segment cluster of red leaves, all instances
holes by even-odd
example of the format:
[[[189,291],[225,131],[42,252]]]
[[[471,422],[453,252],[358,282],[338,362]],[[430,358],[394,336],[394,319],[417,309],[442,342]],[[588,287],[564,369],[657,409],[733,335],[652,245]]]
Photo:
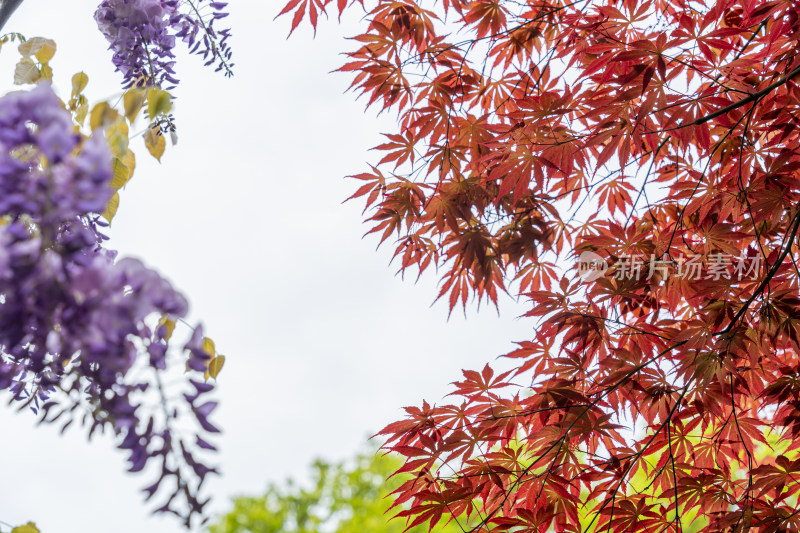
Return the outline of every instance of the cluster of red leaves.
[[[800,3],[796,0],[755,1],[627,0],[363,0],[367,27],[341,70],[353,74],[353,87],[371,104],[398,112],[398,131],[377,147],[385,156],[360,179],[354,198],[365,198],[373,233],[394,241],[401,269],[439,267],[450,307],[508,292],[529,297],[537,333],[508,356],[517,365],[509,373],[465,372],[450,404],[407,409],[407,418],[383,429],[389,449],[408,458],[403,470],[417,475],[394,494],[399,514],[415,524],[455,518],[467,531],[800,531],[800,300],[795,256],[800,224],[800,90]],[[564,259],[591,251],[611,265],[630,255],[644,258],[644,272],[654,264],[692,255],[708,266],[714,257],[745,254],[760,259],[756,277],[661,275],[621,277],[611,268],[588,282],[572,271],[556,274]],[[293,0],[287,7],[299,25],[307,2],[315,9],[312,23],[332,0]]]

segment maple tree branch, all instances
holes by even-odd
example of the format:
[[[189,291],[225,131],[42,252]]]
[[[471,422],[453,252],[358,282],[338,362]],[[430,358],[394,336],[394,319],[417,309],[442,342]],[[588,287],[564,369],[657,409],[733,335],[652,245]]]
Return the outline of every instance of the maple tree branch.
[[[656,50],[643,50],[670,60],[682,65],[688,69],[694,71],[699,75],[710,79],[714,83],[724,88],[724,92],[732,91],[735,92],[745,92],[738,90],[729,88],[718,81],[721,76],[721,74],[711,79],[711,75],[704,72],[697,67],[679,58],[661,53]],[[626,47],[631,47],[631,43],[617,39],[605,33],[600,33],[606,38],[611,41]]]
[[[746,115],[741,116],[732,127],[727,130],[720,140],[715,143],[713,148],[710,152],[707,161],[700,179],[698,179],[696,184],[689,199],[691,199],[699,188],[703,181],[706,173],[708,172],[711,164],[711,160],[713,156],[717,151],[725,140],[730,137],[738,125],[744,120],[745,116],[750,117],[755,109],[756,105],[754,104]],[[684,214],[690,202],[688,200],[682,207],[678,216],[666,248],[668,254],[670,253],[672,242],[679,228],[683,226]]]
[[[750,37],[746,41],[742,46],[742,47],[736,54],[732,62],[738,60],[749,46],[758,34],[766,25],[771,19],[770,17],[765,17],[759,24]]]
[[[469,530],[568,529],[594,518],[590,529],[635,533],[683,530],[683,521],[711,519],[708,531],[730,527],[744,504],[746,521],[783,525],[787,511],[769,505],[781,499],[741,473],[754,467],[758,427],[793,423],[794,412],[772,411],[789,389],[783,387],[757,409],[748,381],[769,387],[791,371],[758,366],[761,359],[791,367],[798,338],[795,247],[800,222],[793,220],[800,168],[794,95],[798,85],[791,7],[775,1],[738,6],[685,3],[679,12],[658,3],[619,7],[619,1],[581,2],[544,20],[541,15],[552,9],[538,0],[446,1],[432,23],[426,10],[402,10],[390,0],[377,0],[362,50],[350,56],[361,92],[397,112],[400,134],[385,145],[381,168],[395,167],[390,178],[374,167],[363,195],[374,205],[380,183],[391,192],[375,205],[374,231],[406,233],[394,252],[406,267],[446,266],[441,296],[450,293],[450,310],[471,297],[508,292],[507,279],[519,282],[517,296],[530,295],[539,324],[531,348],[518,351],[518,375],[533,370],[532,384],[513,390],[456,382],[459,404],[407,413],[412,422],[386,429],[399,453],[407,452],[404,468],[419,475],[397,498],[417,524],[438,521],[442,513],[457,513]],[[760,253],[753,278],[710,277],[616,284],[607,279],[581,288],[573,270],[558,280],[542,264],[552,251],[556,263],[571,252],[632,250],[667,257],[696,252],[710,266],[712,255],[749,257],[754,246]],[[642,370],[641,362],[684,338],[657,361]],[[547,257],[535,240],[546,232]],[[582,224],[574,223],[588,207],[595,209]],[[578,315],[538,312],[556,307]],[[754,361],[746,371],[733,360]],[[665,185],[666,193],[655,198],[656,185]],[[752,320],[755,333],[741,338]],[[575,295],[579,304],[558,304]],[[525,233],[535,217],[539,229]],[[781,323],[770,323],[773,307]]]
[[[767,255],[763,247],[751,205],[747,192],[742,181],[742,171],[744,147],[752,116],[750,112],[747,122],[745,124],[744,131],[740,137],[738,173],[737,178],[737,185],[740,192],[747,207],[755,238],[755,241],[758,245],[759,250],[766,263],[767,259]]]
[[[667,132],[691,126],[696,126],[701,125],[717,117],[728,113],[742,106],[755,101],[770,93],[775,89],[785,84],[800,73],[800,67],[797,67],[783,78],[775,82],[761,90],[751,94],[744,98],[727,106],[695,120],[687,123],[682,124],[673,128],[666,129],[661,131]]]
[[[753,302],[763,291],[777,272],[794,244],[794,240],[800,227],[800,208],[793,218],[794,224],[790,232],[787,232],[787,243],[782,252],[770,269],[764,278],[738,312],[734,316],[726,328],[722,331],[714,334],[715,336],[724,335],[731,331]]]
[[[678,484],[675,463],[674,453],[672,448],[670,427],[672,426],[671,417],[670,417],[666,428],[668,448],[674,487],[675,513],[675,520],[679,532],[682,531],[682,524],[680,512],[678,492]]]
[[[629,212],[624,225],[623,224],[623,229],[627,229],[628,223],[630,222],[639,200],[643,193],[653,168],[656,162],[659,153],[669,140],[669,136],[666,136],[656,149],[654,153],[644,180],[632,205]],[[648,200],[648,208],[650,208]]]
[[[621,327],[619,329],[627,328],[631,329],[638,333],[654,336],[664,340],[669,340],[669,338],[654,332],[649,331],[627,323],[623,321],[608,317],[604,317],[587,313],[574,312],[575,315],[588,318],[610,322]]]
[[[603,389],[600,395],[585,408],[570,424],[563,433],[561,437],[540,454],[512,483],[511,487],[505,491],[505,495],[500,504],[493,509],[480,523],[470,530],[470,533],[475,533],[491,519],[505,504],[511,492],[515,487],[521,483],[522,478],[530,472],[539,461],[558,445],[560,447],[573,427],[594,407],[601,401],[613,392],[635,374],[659,359],[672,350],[688,342],[688,340],[684,340],[673,344],[631,370],[612,386]]]
[[[614,502],[625,478],[632,468],[638,458],[641,457],[658,435],[670,422],[675,412],[680,405],[691,383],[691,381],[683,387],[682,392],[675,404],[671,409],[660,426],[635,455],[621,475],[618,483],[612,492],[610,500],[608,498],[594,514],[594,517],[582,532],[587,533],[591,527],[608,504],[611,503],[611,515],[609,518],[609,531],[613,520]]]
[[[750,495],[752,490],[753,480],[752,470],[753,468],[753,459],[752,454],[745,442],[736,412],[735,395],[733,378],[733,374],[729,372],[730,390],[732,413],[739,437],[748,460],[748,476],[747,489],[744,498],[745,504],[751,497]],[[743,517],[746,509],[742,509],[742,517]],[[752,509],[752,500],[750,505]]]

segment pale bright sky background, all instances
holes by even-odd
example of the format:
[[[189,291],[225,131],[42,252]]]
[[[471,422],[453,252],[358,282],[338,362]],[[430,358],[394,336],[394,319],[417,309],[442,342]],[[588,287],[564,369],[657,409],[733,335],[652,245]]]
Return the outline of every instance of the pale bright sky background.
[[[111,229],[111,247],[140,258],[173,281],[190,298],[193,319],[202,321],[221,352],[229,356],[216,393],[221,405],[214,418],[224,429],[218,458],[224,475],[211,480],[215,511],[225,511],[233,494],[259,494],[269,481],[307,477],[310,462],[318,455],[334,461],[349,458],[363,448],[369,435],[402,416],[402,406],[441,400],[463,368],[477,368],[514,348],[511,341],[528,338],[529,321],[516,319],[525,308],[505,299],[499,318],[493,308],[455,312],[448,322],[445,302],[431,306],[437,291],[435,276],[401,280],[389,264],[390,247],[375,252],[376,238],[362,238],[361,204],[341,202],[355,190],[355,182],[342,177],[363,171],[379,157],[367,149],[381,143],[380,131],[392,131],[391,118],[369,111],[346,90],[350,76],[330,73],[345,61],[339,53],[353,46],[343,38],[359,29],[358,19],[322,22],[315,40],[307,27],[286,40],[289,19],[274,20],[282,1],[233,0],[229,20],[234,32],[235,77],[227,80],[183,53],[179,58],[176,114],[180,139],[159,164],[146,155],[140,138],[132,144],[139,158],[136,174],[122,195],[121,209]],[[0,520],[16,525],[34,519],[44,533],[162,533],[182,531],[176,519],[151,517],[138,492],[151,478],[126,474],[124,457],[107,436],[87,444],[84,430],[73,428],[62,438],[55,427],[34,427],[34,416],[0,407]],[[119,95],[120,74],[113,72],[107,45],[91,18],[98,0],[26,0],[5,29],[56,39],[59,48],[53,63],[57,91],[68,97],[71,74],[83,69],[91,78],[87,92],[92,101]],[[0,90],[9,91],[17,51],[6,45],[0,54]]]

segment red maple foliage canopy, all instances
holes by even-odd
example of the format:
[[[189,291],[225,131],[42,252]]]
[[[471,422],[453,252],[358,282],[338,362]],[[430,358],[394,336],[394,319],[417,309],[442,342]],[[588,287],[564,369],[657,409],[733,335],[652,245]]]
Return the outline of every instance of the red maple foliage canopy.
[[[440,295],[453,307],[475,299],[496,302],[500,293],[529,298],[535,334],[507,356],[516,366],[507,373],[465,371],[448,404],[407,408],[407,418],[384,428],[388,448],[407,458],[403,470],[417,474],[394,494],[397,510],[413,524],[453,519],[471,532],[620,531],[800,531],[800,303],[796,257],[800,219],[800,5],[799,1],[563,0],[338,0],[337,10],[364,9],[366,26],[341,70],[353,75],[353,86],[369,103],[398,113],[398,131],[386,135],[381,160],[361,175],[354,197],[365,199],[371,231],[394,243],[402,270],[437,268],[442,275]],[[282,12],[293,16],[292,30],[308,15],[314,26],[332,0],[292,0]]]

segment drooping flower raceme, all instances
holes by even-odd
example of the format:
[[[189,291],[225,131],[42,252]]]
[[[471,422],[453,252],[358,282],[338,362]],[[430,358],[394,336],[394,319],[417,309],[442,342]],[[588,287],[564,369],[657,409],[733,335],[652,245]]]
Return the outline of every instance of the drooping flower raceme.
[[[190,373],[184,388],[183,405],[169,405],[160,375],[169,370],[168,360],[170,331],[153,325],[153,316],[182,317],[187,313],[187,301],[167,281],[135,259],[117,259],[115,253],[104,248],[99,215],[111,197],[111,154],[104,138],[97,133],[85,141],[74,129],[70,117],[49,86],[43,84],[28,92],[16,92],[0,98],[0,348],[0,390],[9,390],[13,399],[31,406],[48,423],[64,417],[67,426],[82,407],[90,416],[90,433],[108,428],[118,437],[120,448],[130,451],[130,471],[140,471],[152,460],[160,470],[157,482],[146,490],[150,498],[164,485],[168,502],[158,510],[175,513],[189,520],[205,506],[197,494],[207,474],[214,471],[195,458],[200,449],[213,449],[204,434],[218,431],[207,418],[217,404],[201,400],[213,387],[199,380],[210,356],[202,350],[202,329],[198,326],[188,344]],[[197,429],[189,440],[175,429],[190,412]],[[165,409],[145,409],[141,404],[155,395]]]
[[[177,0],[103,0],[95,13],[95,18],[101,31],[110,43],[110,48],[113,52],[113,62],[117,69],[123,74],[126,86],[161,85],[165,82],[177,84],[173,68],[174,60],[175,35],[170,32],[171,26],[178,23]]]
[[[214,22],[228,15],[223,11],[227,4],[223,2],[190,1],[186,3],[188,12],[179,11],[181,4],[176,0],[103,0],[95,13],[95,18],[101,31],[107,39],[113,52],[113,62],[119,72],[123,73],[125,86],[173,86],[178,83],[174,70],[174,51],[176,36],[186,42],[190,48],[190,52],[202,55],[207,65],[218,63],[217,70],[224,70],[227,76],[231,74],[231,52],[227,43],[230,33],[228,29],[217,31],[214,27]],[[202,14],[207,8],[211,9],[210,13]]]

